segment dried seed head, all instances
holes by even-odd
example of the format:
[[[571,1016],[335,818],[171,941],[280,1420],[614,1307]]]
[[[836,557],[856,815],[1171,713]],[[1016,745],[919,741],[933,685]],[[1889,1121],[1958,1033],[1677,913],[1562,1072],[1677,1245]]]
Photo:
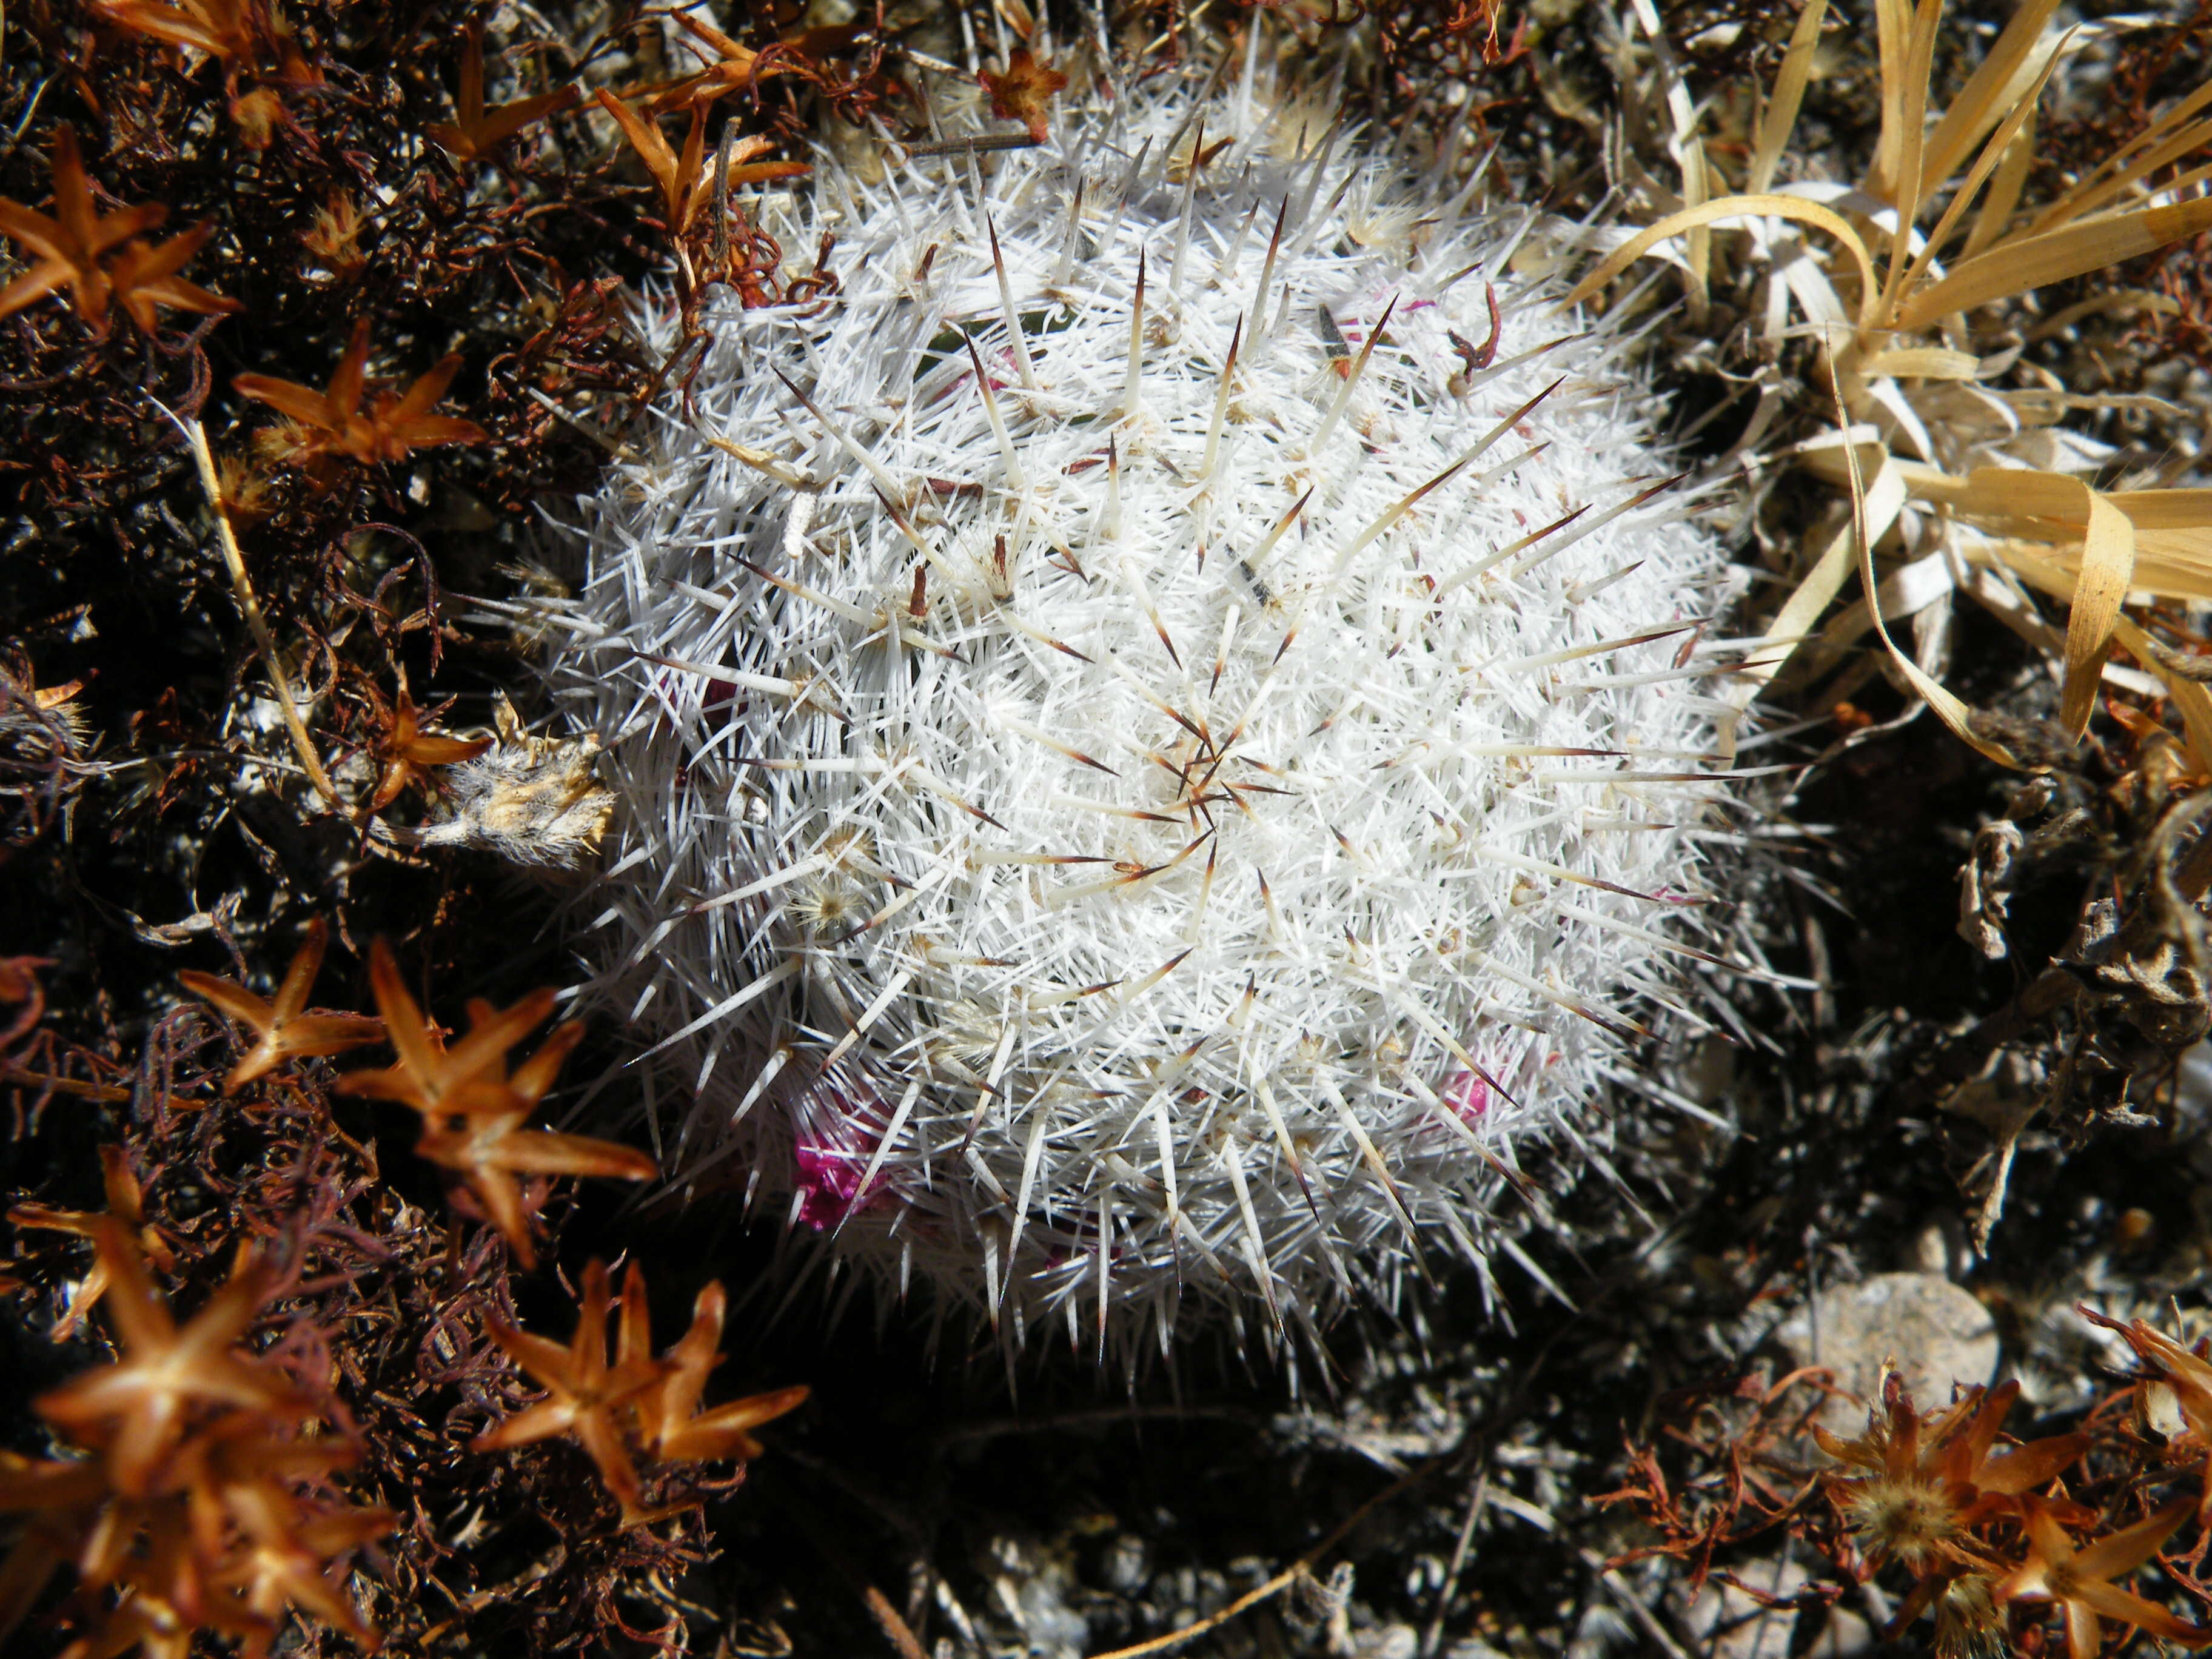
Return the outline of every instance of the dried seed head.
[[[1995,1601],[1991,1580],[1983,1573],[1967,1572],[1946,1580],[1933,1599],[1934,1647],[1940,1659],[1994,1659],[2008,1649],[2006,1620]]]
[[[550,870],[577,870],[596,856],[616,808],[616,797],[600,783],[594,768],[599,744],[592,733],[574,739],[538,738],[526,732],[511,705],[502,696],[495,703],[495,740],[483,754],[446,768],[442,780],[452,809],[447,816],[420,834],[421,845],[459,846],[490,853],[514,865]]]
[[[1894,1559],[1915,1572],[1925,1571],[1963,1536],[1960,1511],[1947,1481],[1925,1477],[1917,1469],[1890,1475],[1878,1475],[1845,1484],[1840,1505],[1846,1522],[1869,1559],[1882,1563]]]

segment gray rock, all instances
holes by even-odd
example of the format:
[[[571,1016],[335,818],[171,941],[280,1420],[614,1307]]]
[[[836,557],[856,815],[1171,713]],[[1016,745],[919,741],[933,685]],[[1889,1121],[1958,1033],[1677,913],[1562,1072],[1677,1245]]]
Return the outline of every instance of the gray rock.
[[[1893,1273],[1823,1291],[1775,1333],[1795,1365],[1826,1365],[1842,1387],[1867,1402],[1876,1397],[1885,1362],[1893,1362],[1917,1403],[1925,1408],[1948,1402],[1954,1385],[1988,1384],[1999,1360],[1999,1342],[1991,1315],[1970,1292],[1937,1273]],[[1832,1431],[1856,1431],[1864,1423],[1864,1409],[1836,1400],[1822,1419]]]
[[[1357,1659],[1415,1659],[1419,1645],[1419,1634],[1409,1626],[1399,1623],[1389,1623],[1370,1630],[1360,1632],[1355,1638],[1352,1650]]]

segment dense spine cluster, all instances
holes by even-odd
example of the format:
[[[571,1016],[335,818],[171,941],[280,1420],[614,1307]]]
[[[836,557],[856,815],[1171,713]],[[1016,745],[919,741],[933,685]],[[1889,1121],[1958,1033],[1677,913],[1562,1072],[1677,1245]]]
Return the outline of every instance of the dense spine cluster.
[[[1259,96],[1250,80],[1215,100],[1178,82],[1062,111],[1043,149],[905,160],[874,180],[833,171],[819,179],[802,245],[834,230],[838,291],[777,308],[711,313],[712,343],[586,517],[592,567],[556,671],[574,720],[602,736],[622,809],[585,941],[605,995],[647,1036],[657,1073],[693,1096],[681,1152],[700,1192],[742,1188],[905,1286],[917,1272],[1020,1336],[1050,1320],[1085,1346],[1140,1334],[1164,1346],[1194,1302],[1277,1334],[1316,1327],[1347,1300],[1389,1300],[1425,1249],[1483,1259],[1528,1137],[1569,1135],[1653,1007],[1673,1000],[1699,911],[1700,836],[1717,800],[1707,633],[1724,566],[1647,444],[1647,399],[1610,337],[1514,273],[1532,217],[1485,205],[1482,185]]]

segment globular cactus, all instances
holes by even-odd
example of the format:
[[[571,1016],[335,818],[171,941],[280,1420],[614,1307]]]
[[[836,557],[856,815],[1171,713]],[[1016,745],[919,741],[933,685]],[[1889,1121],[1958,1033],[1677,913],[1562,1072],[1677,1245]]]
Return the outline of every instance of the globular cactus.
[[[1060,1320],[1082,1346],[1162,1345],[1203,1304],[1277,1341],[1359,1300],[1389,1301],[1425,1249],[1483,1260],[1532,1137],[1570,1138],[1694,947],[1717,703],[1699,631],[1718,605],[1726,566],[1650,444],[1651,404],[1618,333],[1559,311],[1533,213],[1486,203],[1484,185],[1237,86],[1215,100],[1176,77],[1062,103],[1042,149],[890,160],[874,179],[826,170],[793,245],[835,232],[835,282],[776,308],[709,311],[712,343],[585,515],[591,568],[556,668],[574,719],[601,735],[622,808],[584,941],[614,1002],[690,1101],[682,1148],[701,1201],[758,1201],[905,1289],[915,1273],[988,1315],[1012,1340]],[[650,310],[652,343],[676,348],[674,315]]]

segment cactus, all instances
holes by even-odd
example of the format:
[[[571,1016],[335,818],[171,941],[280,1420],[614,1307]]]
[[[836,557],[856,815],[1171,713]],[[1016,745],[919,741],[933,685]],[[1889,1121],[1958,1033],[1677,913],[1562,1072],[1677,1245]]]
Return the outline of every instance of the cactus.
[[[555,678],[575,719],[600,735],[622,811],[582,937],[600,994],[641,1028],[658,1072],[691,1097],[678,1148],[698,1202],[733,1190],[906,1290],[916,1273],[1020,1340],[1048,1324],[1085,1348],[1144,1348],[1208,1306],[1274,1346],[1358,1301],[1392,1302],[1424,1251],[1485,1259],[1532,1137],[1569,1138],[1695,956],[1705,822],[1722,797],[1700,629],[1724,597],[1726,563],[1652,445],[1650,393],[1619,333],[1559,311],[1537,217],[1353,125],[1305,120],[1248,76],[1217,99],[1172,75],[1064,110],[1042,148],[910,158],[820,179],[793,246],[834,231],[833,276],[769,309],[708,311],[710,341],[584,517],[589,581],[567,613]],[[674,308],[647,307],[651,343],[676,349]]]

